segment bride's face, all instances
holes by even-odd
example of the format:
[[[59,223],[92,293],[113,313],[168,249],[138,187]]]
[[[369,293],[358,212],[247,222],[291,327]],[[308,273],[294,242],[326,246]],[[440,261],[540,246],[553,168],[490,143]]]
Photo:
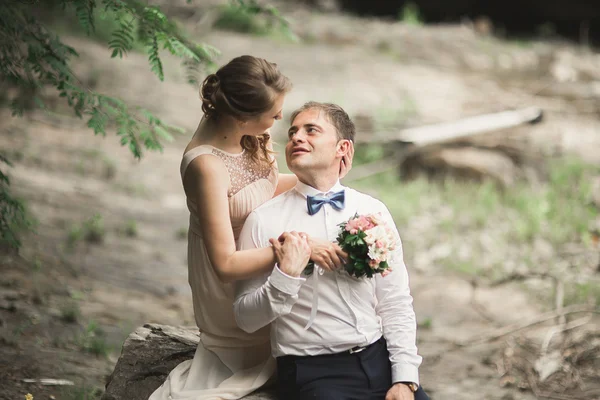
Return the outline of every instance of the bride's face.
[[[285,94],[281,94],[283,95],[278,96],[274,103],[273,107],[268,111],[255,118],[249,120],[244,128],[244,134],[253,135],[257,136],[262,134],[267,131],[273,126],[275,121],[282,119],[282,110],[285,98]]]

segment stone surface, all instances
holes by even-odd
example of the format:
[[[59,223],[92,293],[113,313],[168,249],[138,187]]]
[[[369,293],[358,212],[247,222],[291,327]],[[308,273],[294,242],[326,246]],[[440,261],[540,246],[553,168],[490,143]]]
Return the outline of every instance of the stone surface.
[[[177,327],[154,324],[147,324],[142,327],[137,328],[126,340],[123,346],[121,355],[107,384],[102,400],[147,400],[151,393],[161,385],[171,370],[181,362],[193,358],[199,339],[197,328]],[[261,391],[245,397],[246,400],[275,400],[274,394],[269,391]]]

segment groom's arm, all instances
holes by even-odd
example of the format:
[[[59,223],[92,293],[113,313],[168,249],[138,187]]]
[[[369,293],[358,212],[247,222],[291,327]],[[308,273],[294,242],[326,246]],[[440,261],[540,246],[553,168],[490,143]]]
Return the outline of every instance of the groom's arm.
[[[412,304],[413,300],[409,288],[409,279],[406,267],[403,260],[402,244],[392,217],[387,208],[381,203],[382,209],[381,214],[388,225],[393,231],[396,238],[396,248],[393,253],[391,262],[392,272],[385,277],[376,274],[376,294],[378,302],[376,310],[382,321],[383,333],[387,343],[392,367],[392,383],[403,382],[412,382],[419,384],[418,368],[421,364],[422,358],[417,354],[416,339],[416,319]]]
[[[282,272],[276,264],[272,272],[255,279],[240,281],[235,284],[235,291],[234,312],[237,324],[242,330],[251,333],[267,325],[280,316],[288,314],[298,298],[297,294],[305,279],[290,276]],[[243,250],[269,246],[268,238],[257,212],[252,212],[248,217],[239,236],[239,250]]]

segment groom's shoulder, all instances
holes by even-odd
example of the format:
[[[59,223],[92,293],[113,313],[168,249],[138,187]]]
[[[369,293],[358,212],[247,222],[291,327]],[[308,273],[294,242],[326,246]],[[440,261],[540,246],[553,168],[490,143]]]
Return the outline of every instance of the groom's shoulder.
[[[383,202],[379,199],[371,195],[350,187],[345,187],[346,190],[351,196],[359,201],[365,201],[370,203],[379,204],[383,205]]]
[[[387,209],[386,205],[379,199],[371,195],[349,187],[346,187],[346,189],[352,197],[356,203],[369,208],[373,208],[373,207],[377,208],[377,211],[380,211],[380,209]]]

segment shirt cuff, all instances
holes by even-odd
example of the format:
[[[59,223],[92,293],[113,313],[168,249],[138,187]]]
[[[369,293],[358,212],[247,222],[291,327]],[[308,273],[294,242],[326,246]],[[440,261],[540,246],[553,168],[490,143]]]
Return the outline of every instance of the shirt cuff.
[[[276,265],[271,274],[269,278],[270,284],[278,290],[291,296],[296,295],[302,285],[307,279],[300,277],[293,277],[284,273],[280,268]]]
[[[419,385],[419,377],[418,368],[413,365],[407,364],[392,364],[392,383],[405,382],[412,382]]]

